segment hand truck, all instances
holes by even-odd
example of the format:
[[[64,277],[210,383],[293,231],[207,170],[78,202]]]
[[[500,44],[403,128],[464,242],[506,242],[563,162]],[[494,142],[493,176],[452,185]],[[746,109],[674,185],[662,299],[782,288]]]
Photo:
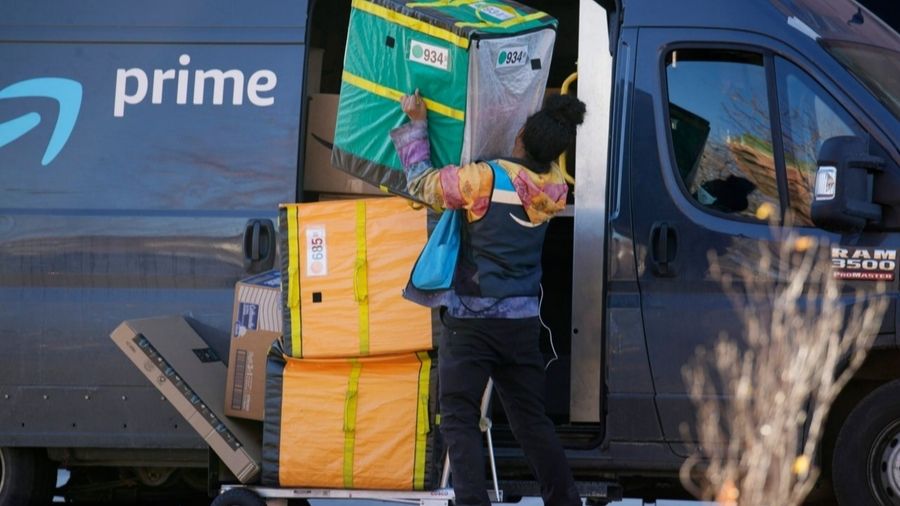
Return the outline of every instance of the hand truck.
[[[455,498],[453,490],[450,486],[450,474],[449,457],[445,455],[440,484],[436,490],[426,491],[397,491],[342,489],[282,488],[240,485],[241,484],[223,485],[220,489],[220,494],[214,500],[211,506],[287,506],[307,504],[309,499],[359,499],[374,500],[422,506],[448,506]],[[489,379],[483,395],[480,408],[481,414],[479,425],[480,430],[485,433],[490,463],[493,487],[489,494],[493,502],[502,502],[502,493],[499,486],[491,432],[492,424],[488,414],[493,386],[493,380]]]

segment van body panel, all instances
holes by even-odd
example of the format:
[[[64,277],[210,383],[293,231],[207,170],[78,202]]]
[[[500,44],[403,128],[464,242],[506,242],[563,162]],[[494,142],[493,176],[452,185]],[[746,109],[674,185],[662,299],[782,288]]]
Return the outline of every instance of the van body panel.
[[[0,398],[10,407],[0,414],[0,445],[57,446],[108,448],[203,448],[202,442],[167,402],[126,362],[108,336],[122,320],[169,314],[188,315],[205,325],[210,343],[227,357],[234,283],[246,275],[243,244],[248,219],[276,219],[278,203],[296,201],[302,86],[305,62],[304,34],[306,1],[265,6],[238,4],[223,7],[206,2],[158,7],[145,17],[134,9],[87,9],[44,2],[25,9],[12,9],[0,24],[20,28],[28,37],[0,42],[0,121],[33,121],[0,147],[0,388]],[[48,154],[71,102],[78,111],[59,151],[48,160]],[[56,27],[90,34],[103,41],[56,42]],[[80,94],[56,95],[60,81],[80,90]],[[267,26],[282,29],[281,34],[259,36]]]
[[[608,190],[609,230],[606,285],[606,315],[604,375],[604,386],[609,398],[604,400],[605,441],[651,441],[660,442],[664,440],[658,421],[654,399],[654,386],[644,336],[636,260],[635,243],[632,236],[632,203],[635,198],[641,199],[642,193],[633,193],[629,183],[630,171],[634,170],[629,154],[634,128],[633,106],[635,63],[638,30],[624,28],[619,34],[613,85],[613,112],[611,116]]]
[[[3,34],[3,40],[59,42],[91,41],[124,42],[205,42],[304,43],[306,36],[307,0],[294,2],[279,0],[262,4],[245,0],[224,3],[207,0],[195,0],[188,2],[165,0],[138,7],[123,4],[114,0],[97,0],[84,4],[40,0],[28,3],[27,8],[22,8],[20,4],[9,2],[0,5],[0,30]]]

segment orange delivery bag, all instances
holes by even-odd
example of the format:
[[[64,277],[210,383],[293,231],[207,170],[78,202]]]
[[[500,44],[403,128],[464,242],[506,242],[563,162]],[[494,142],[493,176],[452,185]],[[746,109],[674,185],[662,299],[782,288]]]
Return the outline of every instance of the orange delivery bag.
[[[438,487],[441,476],[442,451],[438,427],[437,362],[430,352],[408,353],[357,358],[315,359],[298,359],[285,356],[277,340],[268,357],[266,405],[264,428],[263,484],[268,486],[392,490],[430,490]]]
[[[413,209],[405,199],[393,197],[292,204],[283,204],[280,209],[284,335],[284,349],[288,356],[299,358],[351,357],[429,350],[434,347],[432,311],[403,298],[402,292],[408,281],[411,270],[427,239],[427,212],[423,209]]]

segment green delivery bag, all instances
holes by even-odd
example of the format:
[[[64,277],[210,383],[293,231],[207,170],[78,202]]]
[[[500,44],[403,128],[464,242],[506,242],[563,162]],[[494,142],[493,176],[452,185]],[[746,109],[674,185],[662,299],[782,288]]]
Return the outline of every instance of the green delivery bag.
[[[407,121],[399,106],[399,98],[419,88],[427,106],[433,165],[438,167],[507,155],[511,153],[518,130],[528,116],[539,108],[543,100],[556,31],[556,21],[547,14],[508,0],[479,1],[459,0],[418,1],[392,0],[353,0],[332,157],[333,165],[385,190],[406,196],[406,183],[400,162],[389,137],[389,132]]]

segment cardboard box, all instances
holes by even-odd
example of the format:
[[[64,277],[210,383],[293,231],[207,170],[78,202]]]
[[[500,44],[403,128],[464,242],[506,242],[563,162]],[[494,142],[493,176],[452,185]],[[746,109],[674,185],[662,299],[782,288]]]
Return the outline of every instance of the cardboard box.
[[[309,47],[307,54],[307,68],[306,89],[307,95],[318,94],[321,90],[321,82],[323,61],[325,49]]]
[[[234,301],[232,335],[230,346],[228,373],[225,394],[225,413],[230,416],[262,421],[264,417],[266,356],[273,342],[281,336],[282,327],[281,294],[281,271],[270,271],[240,281],[236,284]]]
[[[243,483],[251,483],[258,479],[262,454],[262,426],[257,422],[231,419],[223,414],[224,394],[222,386],[226,378],[226,366],[182,316],[164,317],[125,321],[112,332],[111,338],[142,374],[161,392],[218,456],[226,467]]]
[[[426,350],[433,348],[434,336],[430,310],[403,298],[402,292],[408,281],[411,270],[427,239],[427,214],[424,209],[414,210],[405,199],[394,197],[281,205],[282,270],[285,303],[283,332],[286,352],[294,358],[352,357]]]
[[[431,354],[424,352],[353,359],[293,359],[284,356],[276,347],[269,356],[267,408],[264,435],[263,484],[284,487],[310,487],[400,490],[429,490],[437,487],[441,473],[442,448],[437,425],[437,361]]]
[[[382,191],[375,187],[334,167],[331,163],[339,95],[314,93],[310,95],[308,118],[306,132],[306,152],[304,168],[304,190],[309,191],[350,194],[385,195]]]

